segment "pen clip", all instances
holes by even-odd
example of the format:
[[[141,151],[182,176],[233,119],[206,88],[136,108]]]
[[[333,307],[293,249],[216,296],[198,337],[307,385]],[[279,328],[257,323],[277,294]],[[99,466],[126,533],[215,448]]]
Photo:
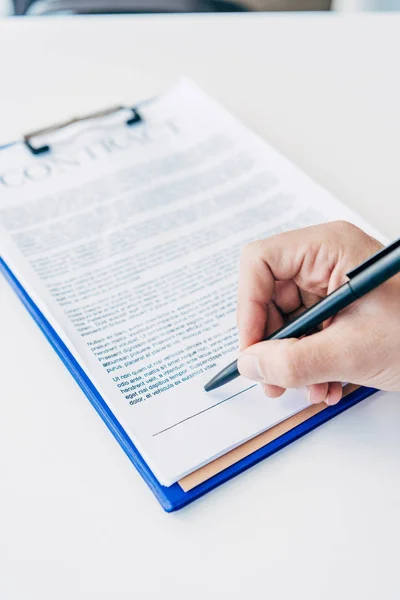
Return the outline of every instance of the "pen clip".
[[[395,249],[400,247],[400,238],[384,248],[373,255],[365,261],[356,267],[354,269],[347,273],[347,278],[351,279],[362,272],[373,264],[379,261],[380,259],[389,254]]]

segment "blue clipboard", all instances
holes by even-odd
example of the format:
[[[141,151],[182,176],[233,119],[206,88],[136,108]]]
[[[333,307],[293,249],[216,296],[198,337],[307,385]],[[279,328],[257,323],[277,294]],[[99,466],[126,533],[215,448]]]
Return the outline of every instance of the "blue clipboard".
[[[220,472],[191,490],[186,492],[176,483],[169,487],[162,486],[156,478],[126,432],[116,418],[85,372],[71,353],[40,310],[4,261],[0,256],[0,270],[8,281],[53,348],[59,356],[96,410],[151,490],[165,511],[170,512],[180,509],[268,457],[297,439],[376,392],[375,388],[360,387],[343,398],[339,404],[328,407],[256,451]],[[11,145],[0,147],[0,151]]]

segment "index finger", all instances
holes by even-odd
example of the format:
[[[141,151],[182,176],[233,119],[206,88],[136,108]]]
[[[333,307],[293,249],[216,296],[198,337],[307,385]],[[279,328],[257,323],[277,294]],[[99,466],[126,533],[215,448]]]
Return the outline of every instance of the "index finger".
[[[245,247],[241,256],[239,277],[237,319],[239,329],[240,345],[242,349],[263,340],[267,324],[268,312],[268,306],[273,297],[276,281],[294,280],[301,270],[313,271],[323,238],[322,228],[317,226],[283,233],[260,241],[254,242]],[[334,265],[332,254],[324,267],[317,275],[318,280],[329,280],[326,275]]]

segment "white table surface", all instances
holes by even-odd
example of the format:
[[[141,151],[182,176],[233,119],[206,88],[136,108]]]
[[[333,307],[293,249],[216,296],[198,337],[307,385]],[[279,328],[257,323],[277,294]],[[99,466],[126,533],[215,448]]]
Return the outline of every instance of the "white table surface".
[[[396,599],[400,597],[398,538],[400,533],[400,394],[375,395],[184,510],[170,515],[163,513],[156,501],[7,284],[0,278],[0,367],[0,599],[5,600],[103,600],[280,598],[328,599]],[[0,142],[27,129],[120,100],[132,102],[162,90],[182,75],[190,75],[245,122],[392,238],[399,235],[400,211],[399,145],[400,133],[400,89],[399,84],[400,16],[319,16],[238,15],[217,17],[148,17],[0,22]]]

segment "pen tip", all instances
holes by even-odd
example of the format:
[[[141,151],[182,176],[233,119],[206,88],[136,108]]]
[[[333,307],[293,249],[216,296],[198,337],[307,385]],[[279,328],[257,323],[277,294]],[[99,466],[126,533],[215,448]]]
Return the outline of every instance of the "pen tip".
[[[237,361],[235,360],[224,368],[224,369],[215,375],[205,384],[204,388],[207,393],[222,386],[239,376],[239,372],[237,368]]]
[[[218,382],[217,384],[215,383],[216,377],[214,377],[204,385],[204,390],[207,392],[209,392],[218,387]]]

